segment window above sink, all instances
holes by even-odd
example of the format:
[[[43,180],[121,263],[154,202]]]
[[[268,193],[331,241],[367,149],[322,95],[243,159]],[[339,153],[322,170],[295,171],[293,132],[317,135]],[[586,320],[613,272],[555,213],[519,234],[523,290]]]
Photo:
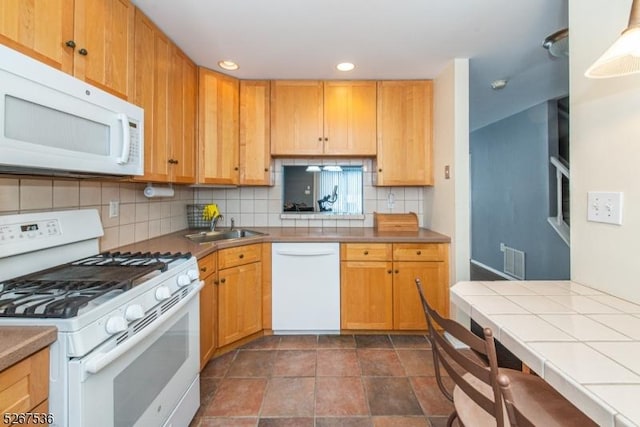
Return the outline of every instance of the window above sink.
[[[333,215],[363,215],[363,167],[359,165],[315,165],[311,164],[304,166],[297,165],[293,166],[283,165],[283,213]]]

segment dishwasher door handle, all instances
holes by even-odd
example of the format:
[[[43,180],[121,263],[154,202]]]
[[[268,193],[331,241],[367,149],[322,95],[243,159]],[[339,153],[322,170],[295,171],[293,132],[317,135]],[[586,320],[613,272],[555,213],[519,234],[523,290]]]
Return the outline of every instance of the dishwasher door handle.
[[[290,251],[286,250],[276,250],[276,254],[286,256],[298,256],[302,257],[313,256],[322,256],[331,255],[335,253],[335,251],[331,250],[304,251],[294,250]]]

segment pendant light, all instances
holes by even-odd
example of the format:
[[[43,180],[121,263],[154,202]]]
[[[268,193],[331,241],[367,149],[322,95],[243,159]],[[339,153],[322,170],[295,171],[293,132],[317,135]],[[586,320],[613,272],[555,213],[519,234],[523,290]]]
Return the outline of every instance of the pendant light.
[[[585,76],[589,78],[605,78],[622,76],[634,73],[640,72],[640,2],[637,0],[633,0],[631,8],[628,26],[619,37],[599,59],[593,63],[585,73]]]

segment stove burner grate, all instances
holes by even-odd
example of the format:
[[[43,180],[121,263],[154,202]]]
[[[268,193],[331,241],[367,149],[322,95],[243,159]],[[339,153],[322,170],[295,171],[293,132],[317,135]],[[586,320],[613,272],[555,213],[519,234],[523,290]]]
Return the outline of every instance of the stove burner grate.
[[[136,280],[156,271],[165,272],[172,261],[190,258],[191,253],[154,253],[106,252],[73,262],[16,278],[0,283],[0,317],[59,318],[69,318],[77,316],[80,309],[102,298],[108,298],[127,291],[133,287]]]

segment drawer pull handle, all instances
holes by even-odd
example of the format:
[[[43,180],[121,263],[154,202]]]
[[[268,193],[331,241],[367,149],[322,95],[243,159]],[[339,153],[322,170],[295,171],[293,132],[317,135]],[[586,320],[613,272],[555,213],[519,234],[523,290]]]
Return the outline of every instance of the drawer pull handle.
[[[421,255],[421,251],[419,249],[417,252],[417,255]]]
[[[368,251],[364,251],[364,255],[368,255],[370,253]]]
[[[207,271],[207,267],[201,267],[200,270],[201,272],[205,272]]]

